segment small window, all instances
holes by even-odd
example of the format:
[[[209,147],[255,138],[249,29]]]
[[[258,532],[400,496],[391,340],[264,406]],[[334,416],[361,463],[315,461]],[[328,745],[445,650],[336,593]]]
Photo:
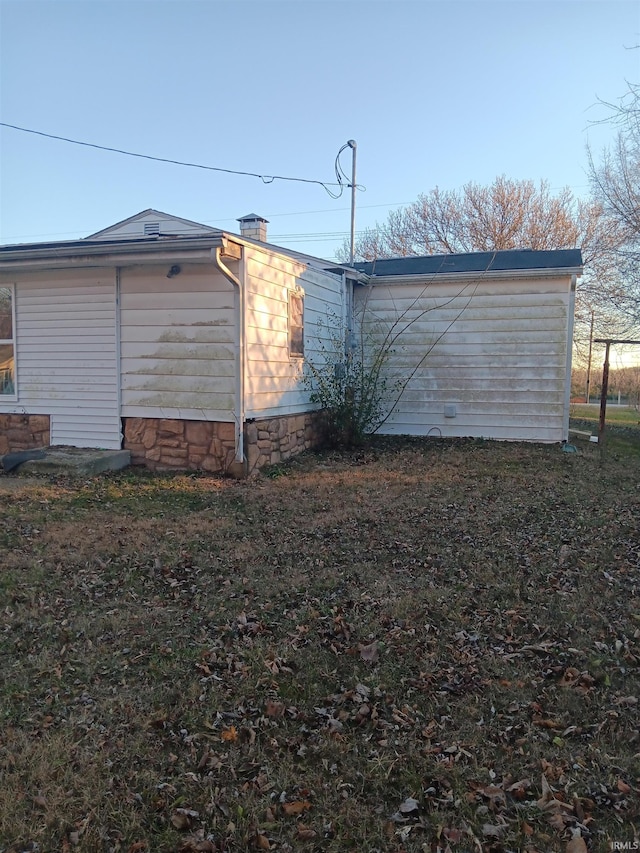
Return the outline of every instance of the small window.
[[[290,357],[304,357],[304,298],[302,294],[291,291],[289,294],[289,353]]]
[[[15,344],[13,298],[13,289],[6,287],[0,287],[0,399],[4,396],[15,396],[16,392],[15,385]]]

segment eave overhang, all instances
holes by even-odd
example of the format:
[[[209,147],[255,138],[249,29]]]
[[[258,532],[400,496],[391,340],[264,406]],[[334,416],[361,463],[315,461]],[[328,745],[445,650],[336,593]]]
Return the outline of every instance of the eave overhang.
[[[232,258],[239,258],[241,248],[234,239],[224,233],[213,236],[158,238],[137,238],[129,240],[97,241],[92,243],[85,240],[54,244],[30,244],[0,247],[0,272],[16,272],[22,270],[32,270],[78,268],[98,268],[149,264],[169,262],[211,263],[211,252],[219,247]]]
[[[581,276],[583,272],[583,266],[570,267],[544,268],[509,270],[494,270],[442,273],[420,273],[408,275],[390,275],[384,276],[360,274],[360,282],[369,285],[419,284],[458,281],[479,282],[485,280],[503,280],[564,277]]]

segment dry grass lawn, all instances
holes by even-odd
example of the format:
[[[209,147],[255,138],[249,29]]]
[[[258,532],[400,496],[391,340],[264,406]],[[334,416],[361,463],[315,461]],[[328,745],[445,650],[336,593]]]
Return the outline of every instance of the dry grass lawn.
[[[586,444],[575,455],[554,447],[469,441],[382,442],[360,453],[308,456],[248,483],[128,472],[85,482],[42,480],[0,495],[0,850],[4,853],[220,851],[465,851],[609,851],[614,842],[639,843],[640,818],[640,442],[626,433],[601,460],[596,446]]]

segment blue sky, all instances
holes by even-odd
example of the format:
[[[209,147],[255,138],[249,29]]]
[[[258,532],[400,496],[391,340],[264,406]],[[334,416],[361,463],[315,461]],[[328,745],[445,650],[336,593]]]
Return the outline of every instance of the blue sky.
[[[588,194],[585,145],[589,141],[596,152],[614,136],[612,127],[589,125],[604,114],[596,99],[615,100],[625,92],[625,80],[639,81],[640,6],[635,0],[557,0],[454,1],[298,0],[291,2],[228,0],[81,0],[0,0],[0,120],[9,124],[145,154],[238,170],[332,182],[335,155],[348,138],[358,141],[358,162],[357,230],[384,220],[389,210],[437,186],[454,190],[468,181],[489,183],[500,174],[516,179],[548,180],[553,188],[571,187],[578,196]],[[0,128],[0,243],[75,239],[150,207],[237,232],[236,218],[253,211],[269,219],[269,240],[330,259],[349,231],[349,191],[335,201],[317,184],[256,179],[145,161]],[[340,162],[350,175],[351,155],[345,151]]]

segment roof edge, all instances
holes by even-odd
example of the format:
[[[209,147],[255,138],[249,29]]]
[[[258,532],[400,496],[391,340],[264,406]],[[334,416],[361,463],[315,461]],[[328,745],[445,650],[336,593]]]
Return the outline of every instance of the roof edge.
[[[402,275],[381,275],[360,273],[366,275],[367,283],[376,284],[412,283],[418,281],[429,280],[433,282],[448,281],[479,281],[489,279],[505,279],[544,278],[575,275],[579,277],[583,274],[583,266],[567,267],[493,270],[482,270],[463,272],[449,272],[445,273],[439,272],[427,272]]]

